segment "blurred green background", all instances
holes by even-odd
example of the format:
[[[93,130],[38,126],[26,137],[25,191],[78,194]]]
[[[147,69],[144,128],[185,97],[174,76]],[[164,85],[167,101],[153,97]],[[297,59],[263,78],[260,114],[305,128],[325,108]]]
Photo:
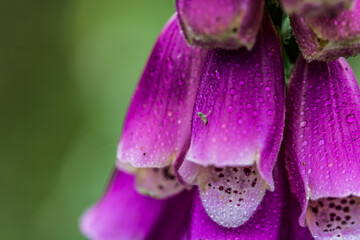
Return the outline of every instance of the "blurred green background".
[[[120,133],[125,112],[134,88],[154,42],[163,25],[174,11],[173,1],[163,0],[112,1],[108,0],[64,0],[60,1],[34,0],[0,0],[0,7],[0,132],[0,239],[9,240],[61,240],[84,239],[78,229],[78,220],[82,212],[99,198],[111,173],[115,159],[116,147]],[[349,60],[360,80],[360,57]]]
[[[0,132],[0,240],[61,240],[84,239],[78,229],[78,220],[82,212],[99,198],[111,173],[115,161],[116,147],[121,131],[123,118],[135,86],[154,42],[163,25],[174,11],[173,1],[165,0],[138,0],[134,1],[116,0],[64,0],[60,1],[36,0],[0,0],[0,7]]]

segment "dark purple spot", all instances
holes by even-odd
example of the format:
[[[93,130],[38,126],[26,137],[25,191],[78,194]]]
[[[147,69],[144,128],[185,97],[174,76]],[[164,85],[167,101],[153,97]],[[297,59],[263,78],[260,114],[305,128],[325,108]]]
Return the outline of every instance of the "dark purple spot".
[[[257,182],[257,178],[255,178],[251,184],[252,188],[253,187],[255,186]]]
[[[217,172],[220,172],[224,169],[222,168],[215,168],[216,173]]]
[[[219,188],[220,191],[224,190],[224,188],[225,187],[221,186]]]
[[[349,212],[349,207],[344,207],[343,210],[345,212]]]
[[[227,188],[225,191],[226,193],[231,194],[231,190],[233,190],[231,188]]]
[[[223,175],[222,173],[217,176],[220,178],[224,177],[224,173]]]
[[[319,213],[318,212],[318,208],[317,207],[313,207],[315,208],[312,208],[312,212],[315,214]]]
[[[246,167],[245,167],[243,171],[244,171],[245,175],[248,176],[251,174],[251,169]]]

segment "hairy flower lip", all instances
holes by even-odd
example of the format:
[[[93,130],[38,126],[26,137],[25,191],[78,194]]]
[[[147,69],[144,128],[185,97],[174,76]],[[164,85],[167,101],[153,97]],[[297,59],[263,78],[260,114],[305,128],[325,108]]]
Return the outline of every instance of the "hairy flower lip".
[[[323,199],[333,198],[337,201],[352,196],[360,196],[360,187],[348,183],[360,180],[360,169],[358,165],[358,150],[360,135],[359,126],[357,118],[360,113],[360,92],[355,77],[345,59],[341,58],[333,62],[315,62],[308,63],[300,57],[293,70],[290,80],[287,108],[286,126],[284,139],[286,159],[290,182],[293,191],[296,195],[302,207],[302,212],[299,218],[300,225],[309,226],[314,236],[321,235],[320,239],[327,239],[332,234],[326,227],[323,232],[319,233],[321,227],[327,225],[323,222],[314,223],[318,217],[326,215],[321,221],[330,221],[330,210],[323,208],[320,216],[316,214],[318,210],[314,211],[314,216],[308,215],[310,205],[315,205]],[[351,226],[344,222],[344,227],[336,228],[340,236],[353,234]],[[352,216],[350,211],[348,218]]]
[[[270,240],[281,239],[283,229],[281,227],[281,223],[283,220],[283,216],[286,205],[285,196],[287,195],[287,191],[285,179],[285,170],[281,153],[274,169],[274,175],[276,188],[274,192],[266,192],[265,196],[258,208],[251,218],[244,224],[235,228],[226,228],[215,223],[208,215],[202,205],[199,194],[196,195],[194,202],[191,221],[189,240],[202,239],[227,239],[231,240],[240,239],[246,239],[259,240],[266,239]]]
[[[255,43],[257,34],[260,26],[264,3],[263,0],[255,0],[251,1],[245,0],[228,0],[224,1],[214,0],[207,1],[201,0],[176,0],[176,8],[179,15],[180,24],[184,34],[189,44],[206,48],[237,49],[244,46],[250,51]]]

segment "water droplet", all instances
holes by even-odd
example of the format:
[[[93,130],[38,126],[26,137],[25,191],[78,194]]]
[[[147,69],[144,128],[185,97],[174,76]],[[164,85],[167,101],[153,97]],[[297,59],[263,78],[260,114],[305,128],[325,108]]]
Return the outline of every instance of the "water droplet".
[[[230,95],[234,95],[236,92],[237,91],[233,88],[231,88],[230,91]]]
[[[349,123],[354,123],[355,119],[355,116],[352,114],[348,114],[346,117],[346,121]]]
[[[232,106],[228,106],[227,110],[228,110],[229,113],[233,112],[234,108]]]
[[[318,146],[324,145],[324,140],[320,140],[318,144],[320,145]]]
[[[302,121],[301,123],[300,121],[300,127],[304,128],[305,127],[307,126],[307,122],[306,121]]]
[[[260,103],[264,102],[264,99],[261,97],[259,97],[257,101]]]

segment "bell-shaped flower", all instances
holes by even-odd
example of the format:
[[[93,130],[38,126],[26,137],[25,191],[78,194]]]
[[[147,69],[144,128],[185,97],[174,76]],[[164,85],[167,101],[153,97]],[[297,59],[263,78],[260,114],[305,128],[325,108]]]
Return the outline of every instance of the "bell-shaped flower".
[[[237,227],[245,223],[254,213],[264,196],[267,188],[273,191],[274,187],[272,172],[279,150],[283,132],[285,104],[285,85],[279,36],[268,15],[265,15],[256,44],[251,52],[243,48],[236,51],[231,51],[218,49],[209,51],[204,67],[201,81],[197,96],[193,118],[192,129],[191,145],[179,172],[185,182],[199,187],[201,201],[208,215],[217,223],[225,227]]]
[[[278,240],[283,236],[284,226],[281,226],[284,221],[284,217],[288,190],[287,187],[285,170],[283,161],[278,161],[274,170],[275,188],[275,192],[266,192],[263,200],[251,218],[244,224],[236,228],[226,228],[212,221],[203,207],[202,202],[198,194],[196,195],[192,213],[190,229],[190,235],[189,240],[208,239],[244,240]],[[231,197],[229,204],[233,201],[237,204],[241,204],[243,200],[240,194]]]
[[[301,16],[306,16],[313,17],[322,15],[326,15],[328,16],[333,15],[333,16],[344,10],[352,8],[356,0],[281,0],[282,6],[286,13],[290,15],[295,14]]]
[[[356,0],[354,9],[341,11],[338,15],[332,16],[306,17],[295,15],[291,17],[291,24],[293,28],[293,31],[299,46],[305,59],[309,61],[315,60],[328,61],[335,60],[340,57],[346,57],[358,55],[360,51],[360,0]]]
[[[191,121],[193,108],[202,68],[207,50],[188,46],[181,34],[176,15],[174,15],[167,24],[161,33],[155,45],[130,104],[125,121],[121,138],[119,143],[117,157],[117,166],[121,169],[135,173],[137,177],[137,189],[145,194],[160,198],[169,196],[177,193],[183,189],[175,177],[174,164],[182,159],[189,146],[191,130]]]
[[[176,0],[176,7],[179,15],[179,19],[185,36],[188,42],[192,45],[197,45],[202,47],[211,48],[237,49],[243,46],[250,49],[254,46],[263,14],[264,0]]]
[[[287,105],[286,125],[284,142],[285,146],[285,151],[291,185],[302,207],[302,211],[299,220],[301,225],[309,228],[315,239],[360,239],[360,120],[360,91],[353,73],[345,59],[341,58],[333,62],[315,62],[307,63],[304,59],[299,58],[291,75]]]
[[[103,197],[93,206],[86,211],[82,217],[80,223],[80,227],[83,234],[91,240],[125,240],[146,239],[167,240],[172,239],[177,240],[186,239],[190,220],[190,212],[194,195],[193,192],[186,191],[168,199],[164,200],[159,200],[139,194],[134,188],[134,177],[125,173],[115,170],[108,187]]]

